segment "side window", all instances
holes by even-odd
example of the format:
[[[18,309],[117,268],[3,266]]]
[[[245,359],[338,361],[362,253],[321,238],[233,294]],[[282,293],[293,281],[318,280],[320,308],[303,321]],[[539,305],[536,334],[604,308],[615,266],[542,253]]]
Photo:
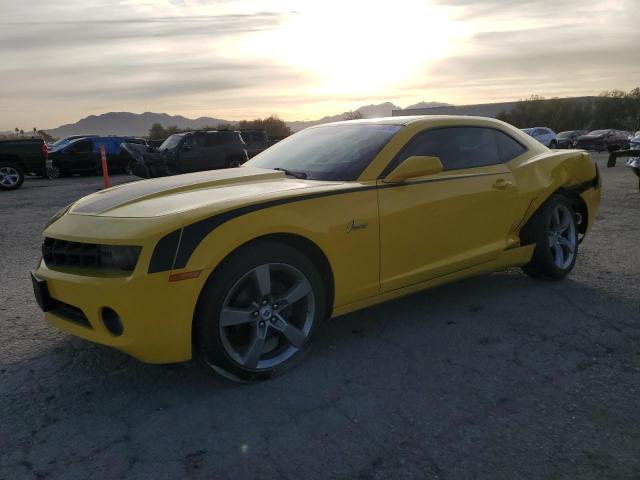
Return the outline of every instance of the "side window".
[[[198,135],[193,135],[191,138],[192,143],[191,145],[195,148],[204,148],[207,146],[206,143],[207,142],[206,137],[209,135],[204,135],[200,134]]]
[[[206,135],[206,146],[209,148],[216,147],[221,145],[224,143],[221,135],[216,133],[211,133]]]
[[[493,130],[496,139],[500,161],[501,163],[507,162],[518,156],[526,151],[525,147],[508,135],[498,130]]]
[[[88,153],[93,151],[93,142],[90,140],[85,140],[87,141],[82,141],[78,142],[71,147],[75,152],[80,153]]]
[[[442,162],[445,170],[453,170],[471,168],[497,164],[502,162],[495,130],[481,127],[452,127],[450,128],[437,128],[426,131],[420,134],[409,143],[394,162],[394,166],[410,156],[438,156]]]

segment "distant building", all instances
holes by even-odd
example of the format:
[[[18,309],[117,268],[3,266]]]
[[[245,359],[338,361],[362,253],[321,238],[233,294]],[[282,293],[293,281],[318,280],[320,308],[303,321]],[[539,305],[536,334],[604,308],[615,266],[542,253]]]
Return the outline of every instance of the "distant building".
[[[513,109],[518,101],[509,102],[478,104],[455,106],[444,106],[425,108],[393,110],[391,116],[431,115],[459,115],[478,116],[496,118],[500,111],[504,111],[508,112]],[[585,97],[571,97],[565,99],[581,102],[587,102],[591,101],[596,97],[590,96]],[[535,100],[543,102],[553,99]]]

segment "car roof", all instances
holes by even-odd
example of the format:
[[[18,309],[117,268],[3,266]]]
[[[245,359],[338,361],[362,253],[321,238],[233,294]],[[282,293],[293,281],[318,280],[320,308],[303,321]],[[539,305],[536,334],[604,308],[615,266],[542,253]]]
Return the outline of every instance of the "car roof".
[[[485,125],[489,126],[496,125],[505,125],[505,123],[497,119],[486,117],[459,115],[420,115],[418,116],[402,116],[340,121],[318,125],[310,128],[319,128],[327,126],[340,125],[366,124],[379,125],[395,125],[402,126],[414,124],[423,124],[426,126],[430,124],[443,123],[450,123],[452,124],[461,123],[473,125]]]

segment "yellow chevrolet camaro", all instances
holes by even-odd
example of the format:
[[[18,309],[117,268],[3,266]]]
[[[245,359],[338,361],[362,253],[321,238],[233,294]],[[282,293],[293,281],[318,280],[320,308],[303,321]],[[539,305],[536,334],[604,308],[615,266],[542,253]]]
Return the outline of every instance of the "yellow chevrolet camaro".
[[[197,350],[212,367],[230,377],[247,380],[267,378],[292,366],[305,353],[318,322],[440,284],[483,273],[520,265],[529,275],[561,278],[571,271],[577,258],[579,242],[593,224],[600,199],[600,179],[596,165],[585,152],[576,150],[552,151],[514,127],[494,119],[436,116],[432,117],[399,117],[334,123],[303,130],[268,149],[241,167],[146,180],[119,186],[84,197],[55,215],[45,227],[41,261],[32,276],[37,300],[48,322],[74,335],[122,350],[147,363],[165,363],[189,360]]]

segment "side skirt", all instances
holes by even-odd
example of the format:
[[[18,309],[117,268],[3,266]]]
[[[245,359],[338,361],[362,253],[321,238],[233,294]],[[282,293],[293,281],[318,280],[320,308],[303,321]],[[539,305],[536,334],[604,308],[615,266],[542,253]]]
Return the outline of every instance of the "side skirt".
[[[532,258],[535,247],[535,245],[527,245],[503,251],[498,259],[456,272],[445,275],[379,295],[345,305],[335,307],[332,316],[334,318],[365,308],[381,303],[415,293],[430,288],[447,283],[486,273],[504,270],[509,268],[521,266],[527,264]]]

